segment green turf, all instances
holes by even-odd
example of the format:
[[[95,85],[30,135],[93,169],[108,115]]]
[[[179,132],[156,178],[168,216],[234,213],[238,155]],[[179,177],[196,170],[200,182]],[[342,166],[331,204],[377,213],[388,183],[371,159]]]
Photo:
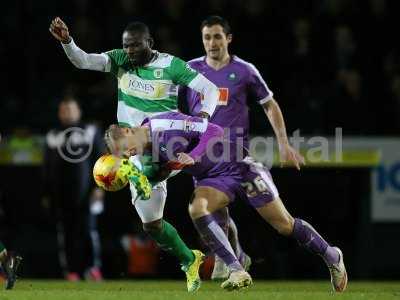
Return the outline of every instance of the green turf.
[[[240,292],[227,292],[220,289],[218,283],[210,282],[204,282],[200,290],[195,294],[188,294],[185,290],[185,281],[140,281],[136,280],[126,281],[107,281],[100,283],[70,283],[63,281],[36,281],[20,280],[13,291],[0,291],[0,300],[34,299],[41,300],[51,299],[64,300],[113,300],[140,300],[155,299],[159,300],[192,299],[218,300],[233,299],[261,299],[265,300],[280,299],[284,300],[289,299],[297,300],[348,299],[400,299],[400,282],[351,282],[346,293],[333,295],[330,291],[330,286],[328,282],[319,282],[315,281],[301,282],[261,281],[256,280],[254,285],[250,289]]]

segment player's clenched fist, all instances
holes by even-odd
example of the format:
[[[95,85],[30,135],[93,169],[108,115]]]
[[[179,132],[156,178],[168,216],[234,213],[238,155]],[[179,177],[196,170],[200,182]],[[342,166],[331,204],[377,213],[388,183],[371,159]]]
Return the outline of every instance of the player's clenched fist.
[[[56,17],[56,18],[52,20],[49,30],[54,37],[59,41],[63,43],[70,43],[71,39],[70,35],[69,34],[68,28],[64,22],[58,17]]]

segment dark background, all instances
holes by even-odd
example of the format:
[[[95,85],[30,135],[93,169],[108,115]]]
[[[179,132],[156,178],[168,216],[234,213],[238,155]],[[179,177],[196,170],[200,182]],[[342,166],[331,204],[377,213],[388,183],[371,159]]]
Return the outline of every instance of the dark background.
[[[203,55],[199,25],[208,14],[218,14],[230,20],[234,37],[230,52],[255,64],[273,92],[285,115],[289,133],[298,128],[305,134],[334,135],[334,127],[343,127],[343,135],[378,136],[398,136],[400,129],[400,61],[397,32],[400,18],[396,0],[318,0],[312,1],[268,0],[227,1],[221,0],[199,1],[168,0],[162,1],[101,1],[85,0],[63,1],[17,1],[2,3],[0,13],[0,66],[2,73],[0,84],[0,127],[2,135],[10,135],[18,128],[26,128],[32,133],[43,134],[57,122],[56,110],[58,101],[64,93],[74,93],[81,100],[86,120],[95,121],[103,127],[116,120],[116,82],[110,74],[78,70],[67,59],[59,43],[47,31],[52,18],[59,16],[66,22],[77,45],[88,52],[101,52],[121,47],[121,33],[128,22],[138,20],[147,22],[155,38],[155,49],[173,54],[187,60]],[[274,179],[289,210],[294,215],[310,221],[329,241],[343,249],[351,278],[400,278],[399,243],[399,224],[373,224],[369,217],[369,169],[350,169],[306,169],[300,173],[290,169],[273,170]],[[25,257],[23,275],[31,277],[61,277],[57,258],[54,220],[42,202],[40,192],[40,167],[0,166],[0,185],[2,209],[0,237],[11,248],[19,249]],[[238,224],[242,243],[255,262],[252,273],[257,277],[274,278],[327,278],[328,273],[321,261],[295,245],[293,241],[277,236],[249,207],[236,202],[232,207],[232,213]],[[122,234],[138,232],[138,218],[129,200],[129,190],[117,193],[107,193],[105,213],[99,218],[103,247],[104,275],[108,278],[125,277],[127,260],[119,241]],[[186,210],[191,190],[191,179],[183,174],[170,180],[165,217],[175,225],[191,246],[198,246],[197,237]],[[261,109],[250,100],[252,133],[267,135],[271,132]],[[159,276],[182,276],[173,258],[161,255]]]
[[[324,0],[307,1],[273,0],[226,1],[222,0],[198,1],[169,0],[161,1],[118,0],[109,2],[85,0],[42,2],[16,0],[1,6],[0,47],[2,78],[1,82],[0,125],[3,130],[25,125],[36,131],[46,131],[56,120],[55,110],[58,97],[68,90],[77,94],[85,105],[86,119],[95,119],[106,125],[115,119],[116,108],[115,101],[116,83],[112,76],[96,72],[81,71],[74,68],[48,30],[51,19],[58,15],[66,22],[77,45],[88,52],[101,52],[121,47],[121,33],[129,21],[138,20],[146,22],[151,28],[156,42],[155,49],[174,54],[186,60],[203,55],[199,25],[208,14],[220,14],[231,22],[234,38],[230,51],[256,65],[283,108],[290,130],[299,128],[305,133],[320,133],[333,134],[333,127],[343,126],[346,134],[398,134],[400,129],[397,116],[400,108],[400,70],[399,49],[395,32],[399,26],[399,16],[395,0]],[[264,118],[255,112],[254,129],[261,131],[266,128]]]

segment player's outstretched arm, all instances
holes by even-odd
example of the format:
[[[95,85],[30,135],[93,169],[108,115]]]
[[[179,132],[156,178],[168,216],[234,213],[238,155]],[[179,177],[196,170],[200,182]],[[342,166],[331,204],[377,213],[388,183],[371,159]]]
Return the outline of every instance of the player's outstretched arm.
[[[272,99],[263,104],[263,108],[272,126],[277,139],[280,153],[280,157],[281,163],[292,162],[298,170],[300,170],[300,166],[306,164],[303,156],[289,144],[284,119],[280,108],[277,102],[272,98]]]
[[[111,62],[109,56],[105,54],[89,54],[84,51],[77,46],[70,35],[67,25],[58,17],[52,20],[49,30],[53,37],[61,43],[64,50],[67,56],[74,66],[81,69],[86,69],[98,71],[109,72],[111,68]]]
[[[216,108],[218,102],[219,96],[219,92],[218,87],[203,75],[199,73],[190,84],[189,87],[200,93],[204,96],[204,100],[202,102],[202,107],[199,116],[204,118],[208,118],[212,116]]]

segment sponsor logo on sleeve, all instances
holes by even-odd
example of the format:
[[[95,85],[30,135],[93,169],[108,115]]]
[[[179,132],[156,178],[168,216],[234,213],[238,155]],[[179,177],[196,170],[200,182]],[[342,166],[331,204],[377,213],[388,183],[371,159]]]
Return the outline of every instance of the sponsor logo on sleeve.
[[[191,67],[190,66],[190,65],[186,63],[186,69],[191,72],[194,73],[198,72],[196,71]]]
[[[226,106],[228,105],[229,93],[229,88],[221,87],[222,88],[218,88],[220,93],[218,103],[218,105]],[[205,100],[204,99],[204,95],[201,95],[201,101]]]

